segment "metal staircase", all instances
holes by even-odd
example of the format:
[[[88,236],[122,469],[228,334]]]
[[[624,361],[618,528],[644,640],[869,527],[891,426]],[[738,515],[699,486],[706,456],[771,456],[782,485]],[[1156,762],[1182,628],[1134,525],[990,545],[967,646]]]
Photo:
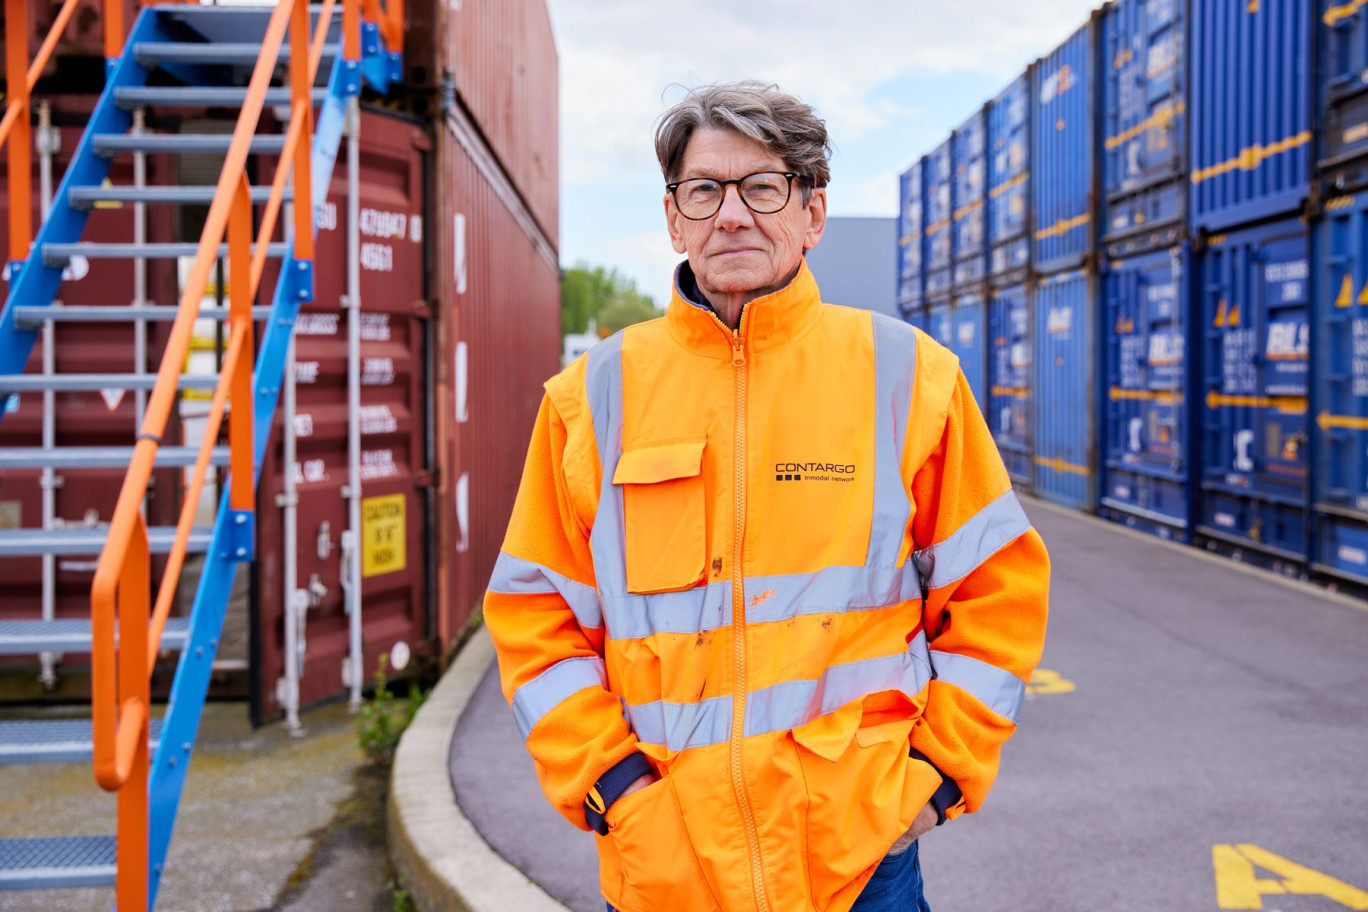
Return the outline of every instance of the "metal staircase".
[[[153,907],[216,653],[235,569],[253,558],[255,489],[280,391],[291,334],[300,304],[312,300],[313,238],[346,121],[353,121],[363,79],[382,92],[397,75],[403,12],[397,3],[283,0],[273,7],[163,5],[144,8],[124,37],[119,0],[105,4],[107,75],[105,87],[38,232],[30,245],[32,88],[79,0],[66,0],[36,61],[26,62],[26,0],[6,0],[7,66],[7,107],[0,133],[9,150],[10,236],[8,293],[0,319],[0,469],[40,468],[47,489],[55,471],[128,468],[113,518],[94,527],[0,529],[0,557],[41,556],[49,575],[54,556],[99,555],[88,619],[41,617],[0,621],[0,655],[42,656],[45,675],[55,653],[91,654],[92,717],[86,720],[0,721],[0,764],[93,760],[97,783],[119,795],[118,834],[0,840],[0,891],[115,885],[118,908]],[[11,395],[41,394],[50,406],[57,392],[135,390],[140,424],[134,446],[58,448],[46,426],[42,447],[4,446],[3,405]],[[140,262],[159,257],[195,257],[177,306],[136,300],[130,306],[64,307],[57,302],[65,268],[76,259],[119,258]],[[142,349],[149,323],[171,324],[159,371],[122,374],[56,373],[53,368],[54,324],[73,321],[134,328]],[[199,243],[83,242],[87,221],[107,204],[210,207]],[[205,186],[109,186],[106,179],[117,156],[223,154],[219,183]],[[187,107],[235,109],[239,115],[232,135],[155,134],[142,129],[144,111]],[[143,504],[153,469],[191,470],[178,525],[148,528]],[[198,446],[161,446],[179,391],[213,391],[207,426]],[[195,320],[223,320],[230,338],[218,376],[183,374]],[[180,653],[164,715],[153,719],[148,683],[158,654]],[[204,555],[190,616],[169,616],[186,555]],[[227,467],[228,476],[212,526],[194,525],[210,468]],[[216,261],[226,257],[228,306],[200,308],[204,289]],[[246,164],[253,155],[278,156],[272,187],[249,187]],[[272,305],[253,306],[268,257],[281,261]],[[289,109],[288,128],[283,134],[257,133],[265,106]],[[39,336],[45,338],[42,372],[24,373]],[[152,579],[150,554],[166,554],[164,576]],[[278,233],[276,225],[287,203],[294,209]]]

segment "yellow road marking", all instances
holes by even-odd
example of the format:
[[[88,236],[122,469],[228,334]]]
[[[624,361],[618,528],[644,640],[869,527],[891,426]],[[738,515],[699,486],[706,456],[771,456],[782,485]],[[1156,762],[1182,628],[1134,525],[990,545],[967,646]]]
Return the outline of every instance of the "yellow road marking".
[[[1326,897],[1346,908],[1357,910],[1368,910],[1368,892],[1250,844],[1215,844],[1212,849],[1212,861],[1219,909],[1258,910],[1263,908],[1261,896],[1289,894]],[[1277,875],[1281,879],[1264,879],[1256,876],[1255,865]]]
[[[1076,684],[1064,678],[1056,671],[1037,668],[1032,674],[1030,680],[1027,685],[1026,692],[1032,695],[1057,695],[1071,693],[1076,690]]]

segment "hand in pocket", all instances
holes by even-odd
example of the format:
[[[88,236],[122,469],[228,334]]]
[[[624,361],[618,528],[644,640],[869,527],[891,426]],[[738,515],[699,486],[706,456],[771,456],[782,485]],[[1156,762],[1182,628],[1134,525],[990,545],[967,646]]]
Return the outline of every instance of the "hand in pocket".
[[[667,777],[620,798],[609,810],[607,817],[611,839],[618,850],[624,883],[622,901],[613,903],[623,912],[707,912],[719,909],[706,882],[684,825],[673,786]]]

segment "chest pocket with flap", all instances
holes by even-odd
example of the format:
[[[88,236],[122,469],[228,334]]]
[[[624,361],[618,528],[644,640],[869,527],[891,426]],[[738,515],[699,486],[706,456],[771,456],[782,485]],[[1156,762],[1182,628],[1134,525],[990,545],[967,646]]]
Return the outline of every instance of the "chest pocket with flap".
[[[649,593],[691,588],[705,577],[707,560],[705,494],[702,472],[702,456],[706,440],[702,438],[624,448],[613,477],[613,484],[622,485],[625,517],[626,588],[632,593]]]

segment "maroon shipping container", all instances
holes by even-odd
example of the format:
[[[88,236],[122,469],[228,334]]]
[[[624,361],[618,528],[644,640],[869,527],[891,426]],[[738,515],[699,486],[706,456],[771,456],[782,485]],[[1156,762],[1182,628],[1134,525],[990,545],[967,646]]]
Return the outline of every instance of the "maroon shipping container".
[[[54,394],[56,447],[132,446],[136,435],[136,395],[130,391],[110,390],[101,392],[66,392]],[[134,372],[134,330],[130,324],[64,323],[56,326],[55,370],[60,373]],[[55,515],[59,523],[78,526],[109,522],[125,471],[121,468],[63,470],[56,473]],[[59,288],[58,301],[67,306],[126,306],[134,301],[134,278],[132,261],[76,258],[69,267],[68,278]],[[40,469],[0,469],[0,528],[41,528],[43,523]],[[0,618],[37,618],[41,610],[41,558],[0,558]],[[55,610],[58,617],[88,617],[94,557],[60,557],[56,564]],[[42,446],[43,394],[26,392],[0,404],[13,409],[0,424],[0,448]],[[157,470],[147,502],[149,524],[165,526],[175,524],[182,501],[178,469]],[[127,241],[133,234],[133,206],[105,207],[92,211],[84,240],[99,242]],[[172,306],[177,302],[175,262],[147,260],[148,302]],[[85,95],[49,98],[58,124],[80,124],[86,120],[95,100]],[[52,168],[54,193],[82,133],[78,126],[58,126],[59,146]],[[147,207],[147,229],[149,241],[174,241],[175,219],[166,207]],[[174,183],[175,163],[164,156],[147,156],[147,183]],[[155,372],[167,329],[165,324],[148,323],[148,370]],[[113,164],[109,180],[116,185],[133,184],[133,159],[122,155]],[[0,192],[0,249],[8,250],[8,196]],[[43,350],[41,336],[27,367],[29,373],[42,372]],[[34,154],[33,225],[38,228],[38,156]],[[167,440],[177,442],[178,428],[173,427]],[[8,159],[0,152],[0,176]],[[153,570],[159,574],[163,558],[157,558]]]
[[[360,326],[363,670],[367,681],[380,656],[401,641],[421,655],[429,639],[429,581],[436,546],[428,521],[432,473],[428,459],[431,392],[428,369],[430,310],[426,297],[425,158],[432,143],[418,122],[380,112],[363,111],[360,120]],[[315,300],[303,308],[296,326],[296,397],[297,587],[309,597],[299,691],[302,706],[335,695],[343,689],[342,670],[349,654],[349,617],[345,608],[342,535],[348,528],[348,321],[352,313],[343,306],[347,275],[347,149],[343,140],[317,240]],[[283,711],[276,685],[285,673],[284,487],[283,397],[261,475],[258,499],[258,545],[253,644],[253,715],[257,722]],[[391,548],[381,556],[367,546],[381,532],[391,539]],[[263,303],[269,303],[275,278],[263,276]]]
[[[438,433],[441,444],[441,539],[452,544],[438,558],[442,591],[439,629],[444,648],[460,637],[475,603],[488,583],[510,516],[542,392],[542,383],[558,369],[560,346],[559,270],[553,241],[545,235],[479,138],[473,125],[455,113],[439,135],[442,186],[439,200],[442,256],[439,286],[446,347],[439,365]]]
[[[558,246],[559,205],[558,118],[558,57],[545,0],[508,0],[504,2],[441,4],[446,18],[443,67],[452,70],[457,95],[553,247]]]

